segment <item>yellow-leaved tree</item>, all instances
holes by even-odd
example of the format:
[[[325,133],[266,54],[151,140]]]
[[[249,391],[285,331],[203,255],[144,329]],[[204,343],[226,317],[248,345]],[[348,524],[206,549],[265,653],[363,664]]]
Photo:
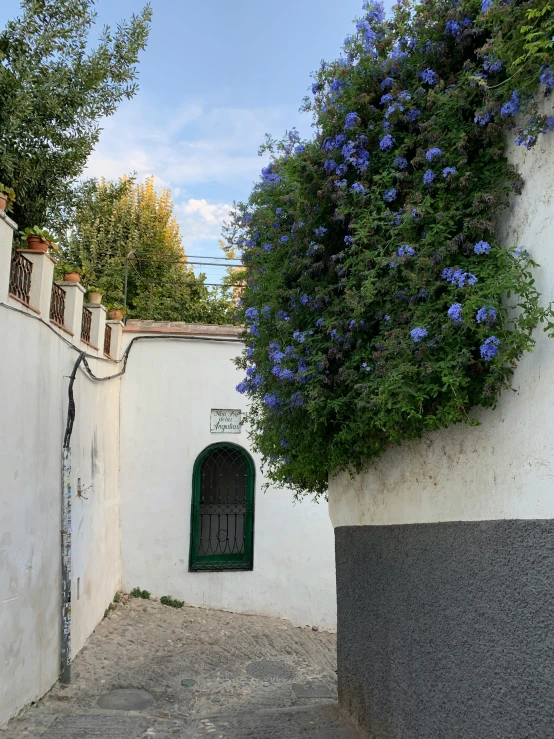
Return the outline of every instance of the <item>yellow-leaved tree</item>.
[[[110,307],[123,307],[125,296],[125,278],[127,274],[126,308],[130,317],[165,320],[215,323],[232,323],[234,306],[232,287],[211,289],[205,285],[205,275],[196,276],[185,255],[179,226],[174,214],[174,206],[168,189],[156,190],[153,176],[141,184],[132,176],[123,176],[116,182],[103,179],[86,181],[78,188],[64,244],[64,260],[82,269],[83,282],[88,289],[95,288],[103,294],[103,302]]]

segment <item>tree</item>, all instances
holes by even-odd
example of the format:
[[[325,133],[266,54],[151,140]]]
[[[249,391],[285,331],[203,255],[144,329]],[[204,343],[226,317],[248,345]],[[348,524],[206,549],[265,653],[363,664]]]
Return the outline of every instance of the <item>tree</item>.
[[[142,183],[137,183],[134,177],[124,176],[118,182],[90,179],[77,188],[70,220],[71,226],[62,242],[64,259],[83,269],[83,283],[99,288],[107,305],[122,305],[124,301],[125,275],[127,271],[127,305],[130,316],[163,320],[216,323],[232,323],[234,310],[231,287],[218,292],[204,285],[205,276],[197,277],[188,263],[183,249],[179,226],[174,215],[170,192],[164,188],[159,194],[156,190],[153,177]]]
[[[79,176],[99,137],[101,119],[114,113],[121,100],[133,98],[137,90],[137,63],[139,52],[146,47],[152,10],[148,4],[128,22],[122,22],[113,34],[109,27],[103,29],[97,48],[89,50],[89,34],[95,20],[94,0],[22,0],[22,17],[9,22],[0,35],[0,180],[15,190],[18,198],[12,215],[21,227],[38,225],[57,228],[61,211],[72,200],[72,184]]]

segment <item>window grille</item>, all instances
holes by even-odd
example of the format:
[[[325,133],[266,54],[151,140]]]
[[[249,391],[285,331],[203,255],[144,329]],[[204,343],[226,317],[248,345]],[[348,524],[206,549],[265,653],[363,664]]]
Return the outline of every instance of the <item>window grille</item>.
[[[253,538],[255,469],[252,460],[245,450],[233,444],[221,443],[209,446],[196,460],[193,476],[193,491],[190,560],[190,570],[251,570],[253,566]]]
[[[64,326],[65,318],[65,308],[66,294],[65,290],[58,285],[54,283],[52,287],[52,291],[50,307],[50,320],[51,320],[61,326]]]
[[[30,301],[31,278],[33,265],[31,261],[25,257],[22,253],[14,250],[12,254],[9,287],[9,293],[28,305]]]
[[[111,346],[112,331],[112,327],[108,325],[105,326],[104,343],[104,354],[109,357],[110,356]]]
[[[91,334],[92,316],[92,312],[87,308],[83,306],[82,316],[81,335],[81,339],[85,342],[90,343]]]

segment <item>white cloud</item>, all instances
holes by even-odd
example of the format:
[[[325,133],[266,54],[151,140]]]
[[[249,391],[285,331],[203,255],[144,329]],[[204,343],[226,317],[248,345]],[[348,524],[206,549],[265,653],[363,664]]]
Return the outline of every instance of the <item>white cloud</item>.
[[[205,199],[197,199],[192,198],[176,206],[176,213],[180,223],[185,251],[189,253],[205,253],[205,242],[212,242],[213,247],[209,251],[213,252],[221,235],[223,223],[228,220],[228,216],[231,206],[224,203],[210,203]]]
[[[209,107],[197,102],[189,104],[176,111],[151,108],[137,99],[126,104],[112,117],[105,121],[100,141],[89,160],[85,174],[89,176],[114,178],[134,170],[141,179],[154,173],[158,180],[172,188],[188,189],[190,195],[206,195],[197,186],[217,183],[229,186],[245,187],[257,177],[264,162],[257,156],[258,146],[262,143],[266,132],[279,134],[295,123],[297,114],[279,109],[250,109]],[[285,120],[290,113],[295,120]]]

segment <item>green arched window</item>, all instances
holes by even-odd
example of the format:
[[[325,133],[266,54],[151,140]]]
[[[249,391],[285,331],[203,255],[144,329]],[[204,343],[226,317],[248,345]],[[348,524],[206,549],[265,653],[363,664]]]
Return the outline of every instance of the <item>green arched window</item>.
[[[243,448],[231,443],[218,443],[208,446],[198,457],[194,465],[191,522],[190,569],[194,571],[227,570],[253,570],[253,534],[254,512],[255,467],[251,457]]]

